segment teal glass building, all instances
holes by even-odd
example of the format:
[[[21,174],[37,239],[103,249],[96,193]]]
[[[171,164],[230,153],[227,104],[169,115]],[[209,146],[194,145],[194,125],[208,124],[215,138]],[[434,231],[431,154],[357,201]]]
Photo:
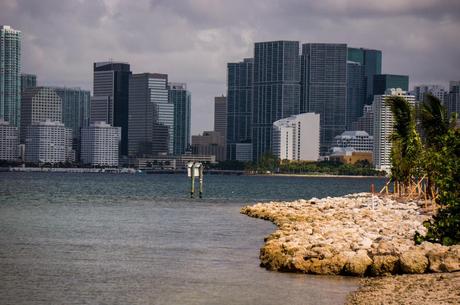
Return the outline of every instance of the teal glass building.
[[[191,93],[187,89],[185,83],[168,83],[168,93],[169,103],[174,105],[174,112],[173,153],[175,155],[183,155],[186,151],[190,149],[191,125]]]
[[[21,102],[21,73],[21,39],[22,35],[20,31],[14,29],[8,25],[0,26],[0,117],[9,122],[11,126],[20,127]]]
[[[409,86],[409,76],[405,75],[381,74],[383,75],[375,75],[373,79],[373,95],[383,95],[387,89],[396,88],[394,89],[400,88],[404,91],[408,92]]]

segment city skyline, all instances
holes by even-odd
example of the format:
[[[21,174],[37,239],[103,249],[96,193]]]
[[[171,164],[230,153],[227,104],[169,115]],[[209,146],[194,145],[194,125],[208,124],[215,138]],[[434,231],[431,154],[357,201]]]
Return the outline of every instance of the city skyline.
[[[456,56],[460,52],[458,27],[459,23],[460,4],[453,1],[397,1],[383,5],[353,1],[342,3],[299,1],[268,2],[263,3],[252,1],[226,3],[222,1],[137,1],[133,3],[125,1],[90,1],[86,2],[56,1],[10,1],[0,0],[0,23],[9,25],[21,31],[23,36],[22,51],[23,73],[32,73],[38,76],[40,85],[80,87],[87,90],[92,88],[92,63],[110,59],[130,62],[133,71],[167,73],[171,78],[186,82],[194,97],[192,109],[192,134],[212,129],[212,110],[213,97],[226,93],[226,63],[253,57],[253,46],[255,42],[283,39],[311,43],[321,42],[346,43],[351,47],[360,47],[383,50],[383,62],[382,73],[410,75],[410,89],[419,84],[441,84],[448,88],[448,80],[457,79],[460,63]]]

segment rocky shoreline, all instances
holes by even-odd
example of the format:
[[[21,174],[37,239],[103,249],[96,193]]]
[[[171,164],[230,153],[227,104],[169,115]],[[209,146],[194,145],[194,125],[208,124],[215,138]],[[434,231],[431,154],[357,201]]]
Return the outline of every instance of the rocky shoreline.
[[[368,192],[338,197],[329,197],[321,199],[299,200],[291,202],[279,202],[259,203],[241,208],[241,213],[254,217],[269,220],[277,225],[278,229],[266,238],[260,253],[261,266],[271,270],[317,274],[337,274],[357,276],[378,276],[396,274],[416,274],[460,271],[460,245],[448,247],[426,242],[416,246],[413,240],[414,232],[426,233],[422,223],[431,216],[424,211],[420,202],[412,201],[402,202],[386,196],[381,197],[371,196]]]

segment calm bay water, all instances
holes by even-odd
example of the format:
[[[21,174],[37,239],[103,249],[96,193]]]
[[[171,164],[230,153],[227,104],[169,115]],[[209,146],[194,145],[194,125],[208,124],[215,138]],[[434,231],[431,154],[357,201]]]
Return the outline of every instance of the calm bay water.
[[[258,201],[283,200],[340,195],[368,190],[372,182],[378,187],[384,184],[384,179],[260,177],[232,176],[205,176],[205,199],[188,199],[189,180],[183,175],[130,175],[31,173],[0,173],[0,304],[341,304],[347,293],[357,287],[357,280],[352,278],[317,276],[271,272],[259,267],[258,255],[264,237],[275,229],[272,223],[238,214],[240,206]]]

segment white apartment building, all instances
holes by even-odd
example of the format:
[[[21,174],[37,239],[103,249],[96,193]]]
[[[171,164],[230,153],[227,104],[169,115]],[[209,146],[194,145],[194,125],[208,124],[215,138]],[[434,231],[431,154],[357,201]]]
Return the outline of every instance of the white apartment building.
[[[88,127],[81,129],[81,163],[96,166],[105,166],[114,167],[119,165],[119,147],[121,139],[121,127],[114,127],[104,122],[94,122]]]
[[[374,137],[373,160],[376,169],[389,172],[391,168],[391,163],[390,158],[392,143],[391,145],[390,136],[393,131],[394,119],[390,108],[386,102],[386,98],[392,96],[400,96],[406,98],[411,105],[415,105],[415,96],[407,94],[407,92],[399,88],[395,89],[387,89],[384,95],[375,95],[373,104],[374,122]]]
[[[315,161],[319,159],[320,145],[320,115],[313,113],[303,113],[279,120],[273,123],[273,131],[272,148],[273,154],[281,160]]]
[[[28,126],[26,130],[25,151],[25,158],[26,162],[43,163],[57,163],[71,161],[73,153],[72,148],[72,130],[64,127],[63,123],[47,120],[42,122],[38,122]]]
[[[9,122],[5,121],[0,117],[0,160],[6,160],[11,161],[18,160],[19,131],[17,127],[11,126]]]
[[[429,93],[438,98],[441,102],[445,103],[447,99],[448,92],[443,86],[434,84],[429,84],[431,85],[425,85],[415,86],[413,91],[413,95],[415,96],[416,101],[423,102],[424,98],[427,93]]]
[[[373,149],[373,136],[371,136],[365,131],[346,131],[341,134],[335,137],[335,147],[344,148],[354,148],[355,151],[362,152],[371,152]]]

